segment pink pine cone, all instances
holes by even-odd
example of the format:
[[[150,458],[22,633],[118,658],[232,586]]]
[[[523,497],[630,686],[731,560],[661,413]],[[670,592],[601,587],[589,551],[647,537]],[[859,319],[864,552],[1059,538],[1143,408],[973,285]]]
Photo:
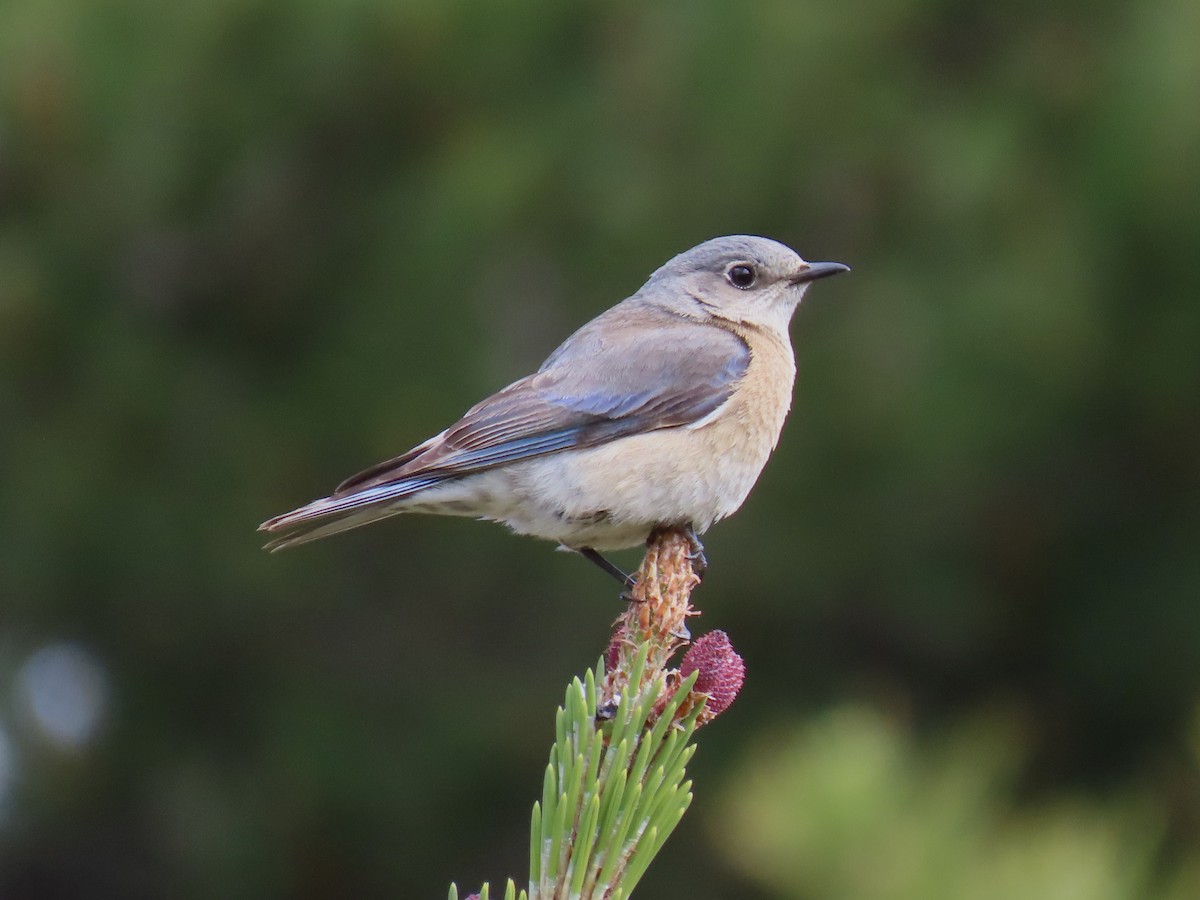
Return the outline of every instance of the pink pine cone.
[[[685,655],[680,668],[680,675],[685,678],[694,671],[699,671],[693,690],[708,695],[705,711],[706,717],[715,717],[728,708],[737,696],[744,682],[745,674],[744,659],[733,649],[726,632],[715,630],[704,635],[694,642]]]

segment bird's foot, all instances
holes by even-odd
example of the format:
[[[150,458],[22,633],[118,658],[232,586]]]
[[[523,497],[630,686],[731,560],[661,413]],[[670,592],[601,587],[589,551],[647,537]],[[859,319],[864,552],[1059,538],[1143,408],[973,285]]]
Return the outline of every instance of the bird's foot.
[[[627,602],[637,602],[632,593],[637,581],[631,576],[615,565],[593,548],[589,547],[582,547],[577,550],[582,556],[592,562],[622,584],[622,590],[618,598]]]
[[[705,554],[703,545],[691,526],[686,526],[683,531],[685,537],[689,544],[688,558],[698,579],[702,582],[708,566],[708,562]]]

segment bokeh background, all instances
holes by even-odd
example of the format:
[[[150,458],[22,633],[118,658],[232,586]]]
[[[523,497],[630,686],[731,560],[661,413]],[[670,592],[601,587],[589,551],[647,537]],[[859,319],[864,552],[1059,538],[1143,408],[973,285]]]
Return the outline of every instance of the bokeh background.
[[[439,430],[481,396],[530,371],[570,330],[633,290],[667,257],[717,233],[765,233],[855,272],[814,287],[792,324],[800,369],[794,409],[776,453],[742,513],[710,532],[703,626],[724,628],[748,661],[748,685],[735,707],[701,736],[695,804],[638,893],[659,898],[1198,898],[1200,889],[1200,6],[1193,0],[1063,2],[586,2],[422,0],[214,0],[195,4],[18,0],[0,5],[0,897],[424,897],[524,872],[527,828],[564,684],[596,659],[619,607],[612,584],[582,560],[473,521],[405,518],[281,556],[260,553],[255,525]]]

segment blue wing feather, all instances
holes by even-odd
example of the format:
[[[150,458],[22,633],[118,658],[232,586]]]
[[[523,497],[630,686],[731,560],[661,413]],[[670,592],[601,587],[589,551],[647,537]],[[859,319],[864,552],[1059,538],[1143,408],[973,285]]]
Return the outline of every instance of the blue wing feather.
[[[443,434],[394,459],[379,464],[343,482],[332,495],[265,523],[262,529],[273,532],[319,528],[326,521],[354,515],[365,507],[381,508],[438,483],[496,467],[572,449],[592,447],[638,433],[691,424],[712,413],[729,399],[749,366],[751,352],[741,337],[714,324],[703,324],[659,311],[640,309],[635,316],[622,303],[579,330],[552,355],[537,373],[512,384],[476,405]],[[286,547],[289,537],[273,542]]]

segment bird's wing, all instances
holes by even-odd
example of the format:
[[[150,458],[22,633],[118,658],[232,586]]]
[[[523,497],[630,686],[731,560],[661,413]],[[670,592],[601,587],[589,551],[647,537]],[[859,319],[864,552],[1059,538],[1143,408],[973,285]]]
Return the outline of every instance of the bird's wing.
[[[452,478],[555,452],[599,445],[628,435],[694,423],[726,403],[749,364],[751,350],[739,336],[717,327],[677,319],[651,328],[613,325],[579,332],[547,361],[539,372],[518,381],[477,404],[444,433],[395,459],[379,464],[341,483],[334,494],[335,498],[398,481]]]
[[[274,533],[302,531],[276,539],[268,547],[279,548],[366,523],[395,511],[391,503],[435,484],[503,465],[567,450],[592,447],[630,435],[696,423],[728,401],[750,363],[750,349],[740,336],[715,326],[663,315],[648,328],[644,317],[626,317],[618,307],[578,331],[553,354],[536,374],[523,378],[477,404],[449,429],[398,457],[381,463],[344,481],[332,495],[264,523],[259,529]]]

